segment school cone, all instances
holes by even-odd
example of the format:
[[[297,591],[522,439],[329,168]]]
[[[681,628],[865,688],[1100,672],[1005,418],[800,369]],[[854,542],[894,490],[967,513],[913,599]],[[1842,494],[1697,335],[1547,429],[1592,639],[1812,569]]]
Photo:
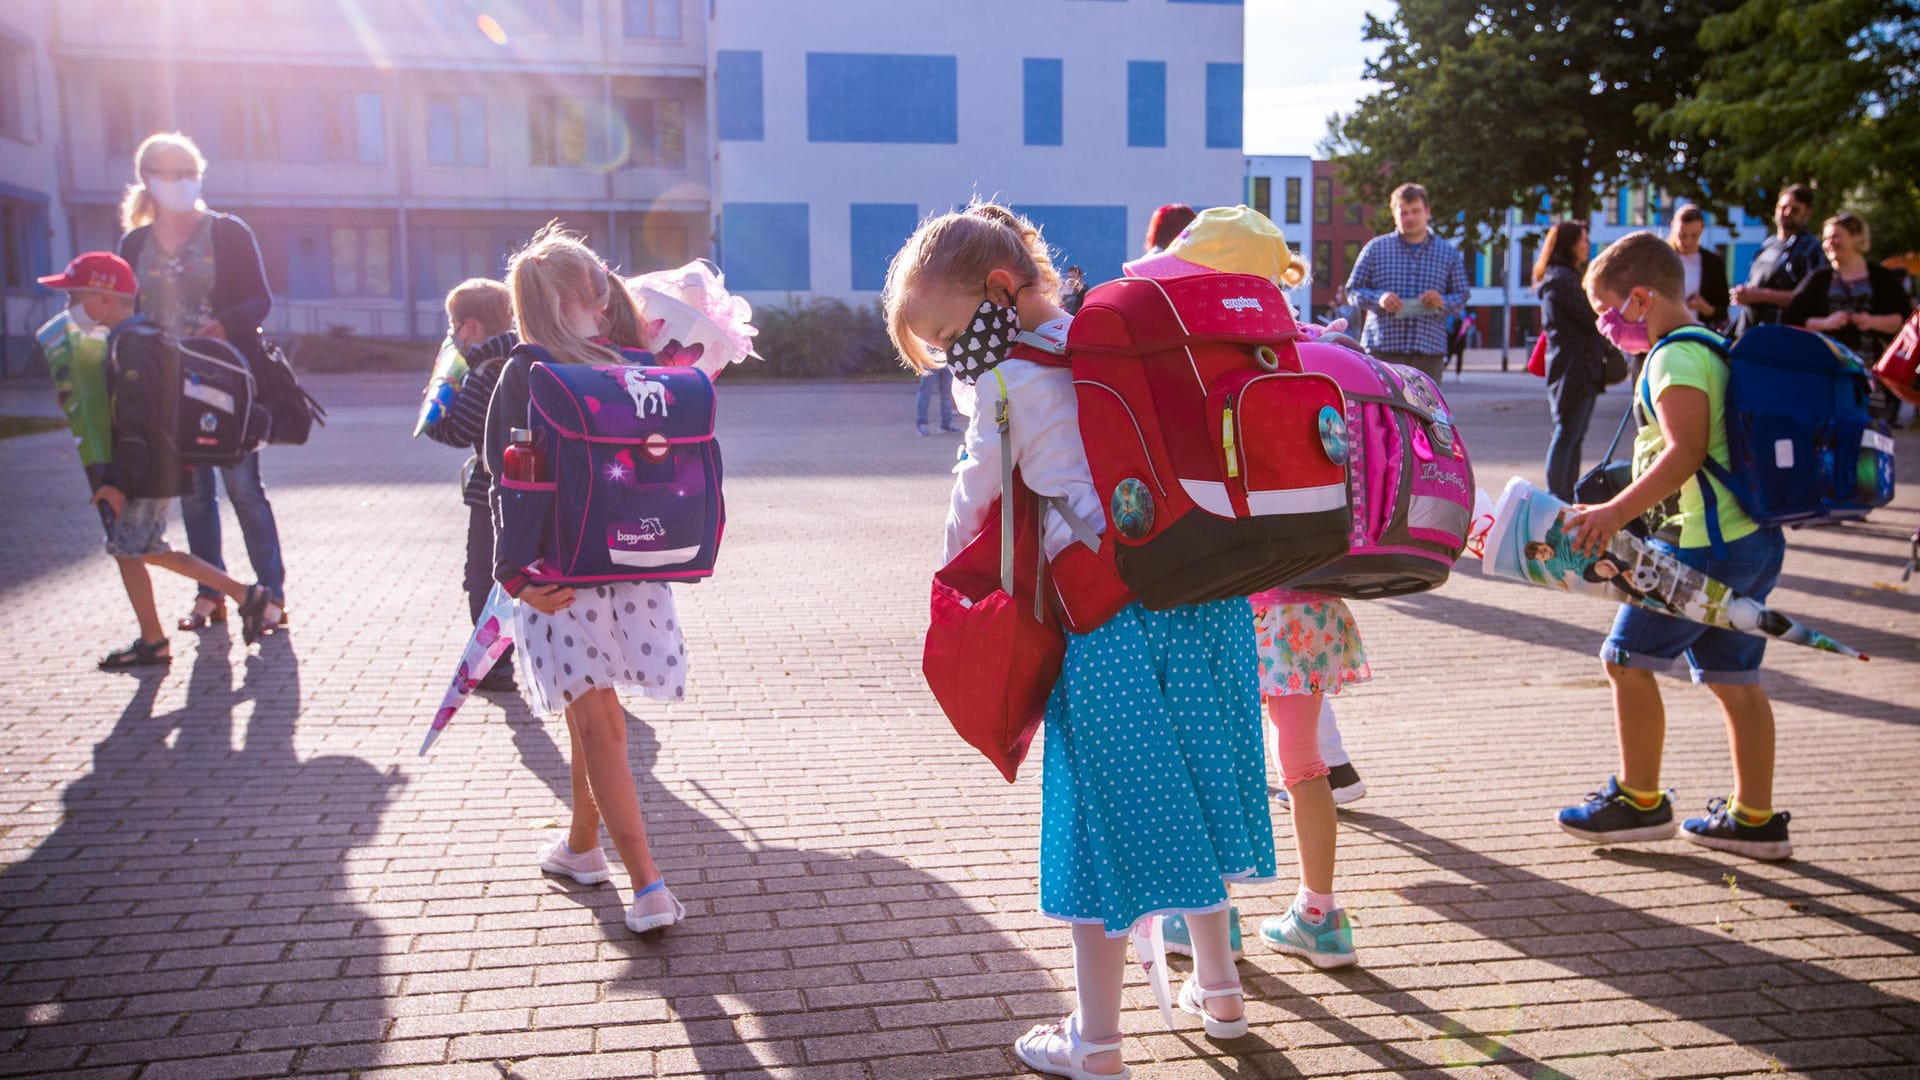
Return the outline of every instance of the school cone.
[[[474,688],[512,644],[513,602],[500,585],[495,584],[467,645],[445,696],[437,709],[419,752],[423,756],[471,694]]]
[[[1870,657],[1743,594],[1625,531],[1616,534],[1597,556],[1575,551],[1572,534],[1564,528],[1567,504],[1516,476],[1509,483],[1491,514],[1477,519],[1470,547],[1479,545],[1484,574],[1519,580],[1542,587],[1610,599],[1663,614],[1724,629],[1761,634],[1793,644],[1866,661]]]

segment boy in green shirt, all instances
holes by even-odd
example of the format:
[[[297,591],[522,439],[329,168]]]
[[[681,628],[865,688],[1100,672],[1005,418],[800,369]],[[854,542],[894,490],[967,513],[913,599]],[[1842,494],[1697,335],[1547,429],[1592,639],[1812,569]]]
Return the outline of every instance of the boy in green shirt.
[[[1779,578],[1785,552],[1782,530],[1757,525],[1728,490],[1700,473],[1706,457],[1728,464],[1724,417],[1729,366],[1715,351],[1697,342],[1660,340],[1697,320],[1685,304],[1684,267],[1675,251],[1652,232],[1626,236],[1595,257],[1586,274],[1586,288],[1596,313],[1616,312],[1629,323],[1645,322],[1654,345],[1633,394],[1644,424],[1635,442],[1635,481],[1607,504],[1575,507],[1567,523],[1579,550],[1594,555],[1626,524],[1678,492],[1680,513],[1666,520],[1663,535],[1678,527],[1676,558],[1756,600],[1764,600]],[[1584,805],[1561,810],[1558,822],[1567,833],[1597,844],[1663,839],[1675,834],[1670,795],[1658,787],[1666,718],[1655,674],[1684,653],[1695,681],[1713,691],[1725,714],[1735,778],[1732,796],[1709,801],[1706,817],[1687,819],[1681,827],[1687,840],[1763,860],[1789,857],[1788,812],[1772,810],[1775,732],[1770,700],[1758,680],[1766,639],[1622,605],[1600,654],[1612,685],[1621,771]],[[1717,549],[1709,540],[1707,514],[1716,513],[1724,544]],[[1717,509],[1708,512],[1700,483],[1713,483]]]

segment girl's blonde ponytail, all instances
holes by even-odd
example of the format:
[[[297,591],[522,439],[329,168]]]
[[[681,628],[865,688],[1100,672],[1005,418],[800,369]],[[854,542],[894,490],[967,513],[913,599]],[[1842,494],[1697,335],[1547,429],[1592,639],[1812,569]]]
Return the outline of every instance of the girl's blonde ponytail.
[[[570,303],[603,311],[609,299],[610,275],[596,254],[576,234],[566,231],[556,219],[543,227],[510,259],[507,276],[520,337],[543,348],[558,362],[582,364],[623,364],[623,356],[580,335],[569,325],[563,305]]]

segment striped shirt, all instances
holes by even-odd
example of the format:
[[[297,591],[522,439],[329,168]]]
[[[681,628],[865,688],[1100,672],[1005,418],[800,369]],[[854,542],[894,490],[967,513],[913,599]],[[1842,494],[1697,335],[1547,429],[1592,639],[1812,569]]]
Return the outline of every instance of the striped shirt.
[[[470,371],[443,418],[425,429],[429,438],[446,445],[471,449],[475,455],[471,462],[472,470],[463,489],[463,504],[486,509],[491,480],[482,451],[488,407],[506,357],[518,342],[517,335],[509,331],[475,345],[466,352]]]
[[[1463,311],[1469,298],[1469,283],[1461,255],[1450,243],[1431,233],[1419,244],[1410,244],[1396,232],[1369,240],[1353,267],[1346,287],[1348,296],[1375,317],[1367,320],[1361,344],[1371,352],[1445,355],[1448,346],[1447,317]],[[1398,296],[1404,305],[1399,316],[1388,315],[1379,305],[1380,298],[1388,291]],[[1443,301],[1441,309],[1426,309],[1418,298],[1429,289],[1440,292]]]

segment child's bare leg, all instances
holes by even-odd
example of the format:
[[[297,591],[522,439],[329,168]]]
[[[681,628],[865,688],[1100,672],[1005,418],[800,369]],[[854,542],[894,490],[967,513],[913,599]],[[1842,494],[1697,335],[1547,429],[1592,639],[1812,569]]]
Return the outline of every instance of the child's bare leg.
[[[1659,791],[1665,727],[1664,706],[1655,675],[1649,671],[1605,663],[1605,668],[1612,687],[1620,754],[1619,784],[1643,792]]]
[[[1274,725],[1283,783],[1287,788],[1294,826],[1295,843],[1302,885],[1316,893],[1332,893],[1337,837],[1337,819],[1326,767],[1319,755],[1318,728],[1322,694],[1267,697],[1268,713]]]
[[[172,550],[145,555],[146,562],[189,578],[216,590],[241,603],[246,599],[246,586],[213,566],[188,552]]]
[[[572,803],[572,813],[567,845],[574,853],[585,853],[599,848],[600,816],[592,794],[587,771],[586,754],[578,727],[569,708],[567,717],[570,739],[570,764]]]
[[[1203,988],[1216,989],[1239,984],[1240,979],[1231,951],[1229,909],[1202,914],[1188,914],[1186,918],[1193,949],[1195,977]],[[1204,1007],[1216,1020],[1231,1021],[1240,1019],[1243,1013],[1243,1001],[1230,998],[1217,998],[1205,1002]]]
[[[625,715],[616,694],[610,690],[595,690],[577,698],[565,712],[578,737],[592,799],[629,874],[634,894],[662,876],[650,853],[636,787],[629,760]],[[655,901],[664,912],[671,904],[663,891],[642,899]]]
[[[141,558],[115,558],[123,581],[124,587],[138,622],[141,641],[149,644],[166,642],[166,636],[158,615],[151,579]]]
[[[1075,924],[1072,929],[1080,1034],[1089,1041],[1101,1041],[1121,1033],[1120,1018],[1128,941],[1126,937],[1108,938],[1102,925],[1094,924]],[[1094,1072],[1119,1072],[1123,1065],[1120,1052],[1116,1050],[1091,1054],[1086,1059],[1087,1069]]]
[[[1772,788],[1775,758],[1775,725],[1769,697],[1759,685],[1708,684],[1720,703],[1725,715],[1735,776],[1734,801],[1748,810],[1763,811],[1772,810]]]

